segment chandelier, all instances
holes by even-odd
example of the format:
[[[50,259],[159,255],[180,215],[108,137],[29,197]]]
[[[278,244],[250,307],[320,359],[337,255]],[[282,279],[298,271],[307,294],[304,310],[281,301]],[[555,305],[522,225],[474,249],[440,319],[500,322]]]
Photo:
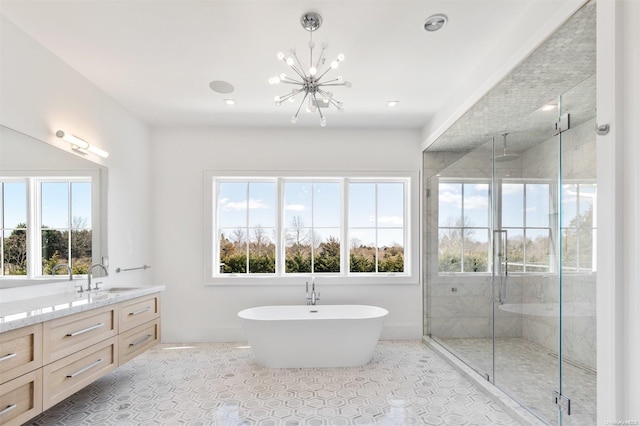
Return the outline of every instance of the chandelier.
[[[326,89],[331,86],[340,86],[351,87],[351,83],[345,80],[339,75],[331,79],[323,79],[331,70],[335,70],[344,59],[344,55],[340,54],[330,64],[326,65],[325,53],[327,46],[326,42],[322,43],[320,54],[315,62],[313,54],[315,44],[312,39],[313,32],[319,28],[322,22],[322,18],[318,13],[310,12],[303,15],[300,20],[302,27],[309,32],[309,63],[308,67],[303,66],[294,48],[290,50],[290,56],[286,56],[282,51],[277,54],[277,59],[284,61],[294,73],[291,77],[284,73],[268,79],[270,84],[290,84],[295,87],[288,93],[275,97],[275,105],[280,106],[284,101],[295,102],[297,95],[303,95],[302,99],[295,114],[291,118],[291,123],[296,123],[302,107],[306,104],[306,111],[310,113],[318,112],[321,126],[326,126],[326,119],[322,111],[323,108],[328,108],[331,104],[341,112],[343,111],[343,102],[334,98],[333,93]]]

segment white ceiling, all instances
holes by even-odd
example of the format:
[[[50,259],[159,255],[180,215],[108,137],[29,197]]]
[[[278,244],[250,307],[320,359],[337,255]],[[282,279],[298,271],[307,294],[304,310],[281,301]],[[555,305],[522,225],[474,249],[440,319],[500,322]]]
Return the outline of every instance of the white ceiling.
[[[254,126],[288,126],[298,104],[273,105],[274,96],[284,94],[288,87],[268,85],[268,78],[288,70],[275,54],[295,47],[302,61],[308,59],[308,34],[298,23],[302,14],[309,11],[320,12],[324,21],[321,28],[313,34],[316,42],[328,41],[328,58],[344,53],[346,57],[337,72],[353,83],[353,88],[336,87],[333,93],[344,102],[344,113],[331,110],[326,112],[328,127],[393,127],[422,128],[453,94],[458,86],[488,62],[508,57],[532,36],[530,17],[552,15],[558,3],[577,0],[450,0],[432,1],[376,0],[309,1],[225,0],[0,0],[0,11],[3,15],[145,122],[153,126],[197,125]],[[436,12],[449,16],[449,23],[440,32],[428,33],[421,28],[425,19]],[[213,92],[208,86],[212,80],[226,80],[236,88],[229,96]],[[295,126],[319,126],[319,118],[304,113]],[[495,51],[505,37],[514,43],[511,51]],[[238,104],[230,108],[222,100],[233,97]],[[395,109],[387,107],[387,100],[401,101]]]

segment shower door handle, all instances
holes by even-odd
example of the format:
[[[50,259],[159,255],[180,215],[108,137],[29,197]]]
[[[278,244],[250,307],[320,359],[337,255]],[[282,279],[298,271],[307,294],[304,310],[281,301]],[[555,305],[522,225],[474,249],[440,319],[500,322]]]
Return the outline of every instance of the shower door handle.
[[[508,254],[507,245],[508,237],[507,230],[494,230],[493,248],[494,256],[494,279],[497,275],[499,278],[499,292],[496,300],[501,304],[505,304],[507,297],[508,265],[507,252]]]

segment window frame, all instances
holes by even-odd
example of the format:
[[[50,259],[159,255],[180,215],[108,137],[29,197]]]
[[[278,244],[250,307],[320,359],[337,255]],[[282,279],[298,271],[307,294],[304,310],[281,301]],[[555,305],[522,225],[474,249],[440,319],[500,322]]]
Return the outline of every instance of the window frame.
[[[41,213],[40,184],[44,182],[91,182],[91,213],[92,251],[92,263],[99,263],[100,259],[102,227],[100,204],[101,198],[101,187],[100,172],[95,170],[67,170],[63,171],[12,171],[1,172],[0,181],[5,182],[26,182],[27,214],[27,227],[26,231],[27,247],[27,275],[0,275],[0,288],[8,287],[16,285],[26,285],[34,282],[38,284],[68,280],[68,275],[42,275],[42,241],[40,237],[42,222]],[[86,275],[74,275],[74,277],[86,277]]]
[[[204,170],[204,194],[203,281],[205,285],[300,285],[314,277],[323,284],[419,284],[420,228],[419,216],[419,172],[412,171],[382,172],[322,171],[289,172]],[[225,179],[242,181],[273,180],[277,182],[276,205],[276,254],[277,258],[276,274],[220,274],[215,272],[219,270],[218,248],[217,207],[217,182]],[[341,273],[284,273],[284,256],[285,244],[283,235],[284,223],[283,205],[284,201],[284,183],[290,181],[339,181],[341,185],[341,215],[340,234],[341,248]],[[368,182],[405,182],[404,197],[404,231],[405,273],[349,273],[348,214],[348,185],[349,181]]]

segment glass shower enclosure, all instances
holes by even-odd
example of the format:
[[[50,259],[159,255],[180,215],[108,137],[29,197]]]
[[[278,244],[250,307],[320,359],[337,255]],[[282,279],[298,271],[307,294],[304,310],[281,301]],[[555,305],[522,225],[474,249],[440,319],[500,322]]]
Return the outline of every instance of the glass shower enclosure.
[[[595,90],[595,75],[541,106],[536,111],[480,142],[446,149],[428,150],[424,153],[426,233],[425,334],[465,362],[481,375],[549,424],[583,425],[596,423],[596,340],[595,331],[596,237]]]

